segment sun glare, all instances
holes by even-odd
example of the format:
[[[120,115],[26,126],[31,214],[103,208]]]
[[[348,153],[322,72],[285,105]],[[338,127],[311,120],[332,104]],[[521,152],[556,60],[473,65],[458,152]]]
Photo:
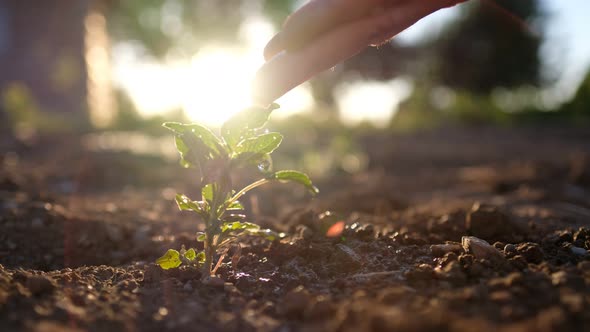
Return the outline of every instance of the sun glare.
[[[213,125],[220,124],[234,113],[250,104],[250,81],[256,69],[263,62],[244,54],[227,49],[206,49],[194,56],[191,62],[189,74],[184,85],[183,108],[192,120],[203,122]]]
[[[336,98],[340,112],[340,117],[343,123],[353,126],[366,121],[378,127],[386,127],[397,109],[399,103],[408,97],[412,89],[412,84],[408,79],[402,78],[398,78],[387,82],[371,81],[363,81],[347,82],[342,84],[337,87],[335,92]]]
[[[258,19],[246,20],[239,32],[244,42],[241,46],[232,47],[215,45],[208,45],[204,47],[188,61],[180,60],[163,64],[150,61],[139,61],[130,46],[122,46],[115,50],[115,80],[130,96],[141,114],[147,116],[158,114],[174,109],[183,109],[191,120],[213,126],[219,126],[233,114],[251,105],[251,83],[257,69],[263,64],[262,49],[273,33],[272,27],[268,22]],[[304,84],[276,101],[281,105],[281,111],[275,113],[279,117],[311,109],[314,105],[308,85]]]

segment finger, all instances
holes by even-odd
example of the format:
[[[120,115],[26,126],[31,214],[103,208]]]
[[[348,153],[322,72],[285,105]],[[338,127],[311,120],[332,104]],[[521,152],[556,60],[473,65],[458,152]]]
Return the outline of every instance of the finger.
[[[369,45],[373,46],[377,46],[386,42],[398,34],[423,18],[441,9],[451,7],[460,3],[468,1],[469,0],[438,0],[423,2],[415,1],[411,3],[407,3],[404,7],[399,10],[390,10],[383,16],[375,21],[375,26],[376,30],[373,36],[369,42]]]
[[[371,36],[364,29],[358,30],[359,22],[342,28],[316,39],[314,43],[298,51],[292,52],[281,52],[263,65],[256,74],[253,86],[253,98],[255,102],[266,106],[293,88],[309,79],[315,74],[331,67],[336,63],[359,52],[367,46],[366,39]]]
[[[267,60],[283,50],[293,51],[299,49],[314,39],[335,27],[349,23],[370,15],[374,11],[393,6],[401,2],[406,2],[410,0],[312,0],[288,17],[283,26],[282,31],[270,40],[264,51],[264,55]]]
[[[262,66],[257,73],[253,85],[253,97],[255,102],[265,105],[269,104],[276,99],[295,87],[321,72],[332,67],[336,64],[353,56],[371,44],[378,43],[397,34],[422,18],[452,2],[456,3],[457,1],[445,0],[443,1],[430,1],[426,4],[407,3],[403,6],[392,8],[380,14],[344,25],[317,38],[310,44],[300,50],[293,52],[282,52]]]

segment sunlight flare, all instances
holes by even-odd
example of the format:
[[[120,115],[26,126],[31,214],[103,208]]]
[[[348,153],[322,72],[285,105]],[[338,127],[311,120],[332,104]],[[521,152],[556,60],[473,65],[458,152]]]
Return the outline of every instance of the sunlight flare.
[[[118,84],[128,93],[141,115],[152,116],[176,109],[183,109],[190,120],[213,126],[219,126],[233,114],[251,105],[251,83],[256,71],[264,62],[262,51],[266,40],[270,38],[274,32],[270,23],[257,19],[251,19],[244,22],[240,30],[241,38],[244,42],[242,46],[214,45],[206,45],[189,60],[168,61],[161,63],[151,60],[140,60],[139,52],[129,45],[120,45],[115,52],[115,77]],[[312,109],[314,104],[309,85],[304,84],[277,100],[281,107],[281,111],[276,113],[277,117],[282,117]]]

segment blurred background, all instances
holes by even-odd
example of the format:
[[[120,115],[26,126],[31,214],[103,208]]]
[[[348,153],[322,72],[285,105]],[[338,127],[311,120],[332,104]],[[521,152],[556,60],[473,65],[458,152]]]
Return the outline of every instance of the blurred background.
[[[262,49],[286,17],[305,2],[296,0],[54,0],[2,0],[0,6],[0,126],[4,141],[28,144],[46,135],[82,135],[86,146],[98,149],[119,149],[177,158],[168,136],[162,142],[157,138],[164,133],[159,124],[165,120],[195,121],[217,127],[232,114],[249,105],[250,82],[256,70],[263,63]],[[272,126],[285,132],[287,149],[282,157],[287,165],[300,162],[315,175],[336,169],[354,173],[367,167],[368,160],[356,137],[373,133],[408,133],[466,126],[491,126],[512,127],[536,125],[584,126],[590,124],[590,45],[588,41],[590,2],[583,0],[478,0],[431,15],[380,48],[371,48],[297,88],[277,101],[283,107],[275,113]]]

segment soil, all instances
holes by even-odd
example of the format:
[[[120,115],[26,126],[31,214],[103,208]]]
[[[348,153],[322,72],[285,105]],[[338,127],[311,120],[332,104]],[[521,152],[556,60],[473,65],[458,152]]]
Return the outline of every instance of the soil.
[[[369,168],[361,173],[335,175],[316,181],[322,192],[314,200],[287,186],[275,185],[259,190],[248,204],[253,221],[286,233],[286,238],[272,242],[245,238],[240,255],[229,255],[218,271],[219,278],[203,283],[198,269],[190,267],[164,271],[152,262],[169,248],[195,246],[194,233],[201,227],[191,214],[178,212],[172,198],[177,191],[197,197],[190,171],[180,169],[176,163],[158,157],[88,148],[87,140],[76,137],[48,137],[26,144],[3,138],[0,165],[0,331],[472,331],[590,331],[590,135],[587,129],[544,127],[523,129],[457,128],[410,135],[374,134],[358,138],[369,154]],[[338,220],[347,225],[340,236],[327,238],[325,229]]]

